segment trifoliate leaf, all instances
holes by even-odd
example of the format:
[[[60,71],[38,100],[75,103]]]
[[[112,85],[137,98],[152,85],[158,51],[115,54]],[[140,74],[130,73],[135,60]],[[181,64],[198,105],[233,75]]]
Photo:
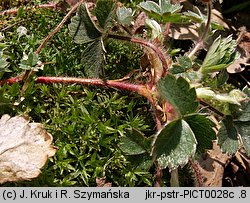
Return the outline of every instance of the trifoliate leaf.
[[[171,170],[175,169],[180,166],[184,166],[188,162],[189,158],[195,154],[197,142],[196,141],[195,136],[192,130],[188,124],[185,120],[175,120],[164,126],[156,135],[153,144],[152,152],[152,156],[157,160],[160,167],[164,168],[168,167]]]
[[[79,44],[83,44],[95,41],[96,39],[101,37],[103,35],[102,34],[95,25],[90,16],[90,14],[87,8],[86,4],[79,6],[76,16],[75,16],[71,19],[71,23],[69,25],[69,32],[70,36],[74,39],[74,42]]]
[[[117,17],[119,22],[122,24],[126,25],[130,25],[133,18],[133,12],[131,8],[121,7],[119,7],[116,12]]]
[[[159,81],[158,89],[160,93],[161,97],[169,101],[170,103],[180,115],[184,116],[185,115],[190,114],[195,112],[198,106],[198,103],[196,99],[196,93],[194,88],[191,88],[189,84],[184,78],[180,77],[177,79],[172,75],[168,74],[167,76]]]
[[[151,12],[156,13],[160,15],[162,15],[166,13],[174,13],[180,11],[182,7],[178,4],[172,4],[171,5],[170,0],[159,0],[159,4],[156,3],[152,1],[148,1],[142,2],[139,4],[139,8],[140,7],[144,10],[148,12]]]
[[[179,13],[176,12],[179,12],[181,10],[182,6],[179,5],[181,4],[171,4],[169,0],[159,0],[159,4],[156,3],[152,1],[149,1],[141,2],[138,6],[144,11],[152,18],[157,21],[163,23],[171,22],[172,23],[183,23],[188,22],[191,20],[190,19],[183,15]]]
[[[98,0],[96,4],[95,13],[95,14],[100,26],[104,29],[106,30],[106,28],[105,28],[110,21],[112,16],[113,16],[113,11],[115,7],[114,1],[112,0]]]
[[[221,125],[221,129],[220,127],[217,137],[218,135],[218,143],[221,147],[222,151],[227,153],[229,154],[233,154],[238,150],[239,146],[238,133],[233,122],[232,117],[227,116],[226,118],[222,120]]]
[[[237,45],[235,40],[233,40],[231,35],[226,38],[222,39],[221,40],[221,36],[218,37],[211,46],[202,64],[201,69],[202,73],[205,74],[214,72],[219,71],[224,69],[234,62],[239,56],[239,52],[235,51]]]
[[[84,71],[87,76],[91,78],[98,78],[104,75],[103,70],[104,56],[104,52],[102,43],[102,39],[96,39],[96,40],[89,44],[83,52],[81,62],[84,68]]]
[[[205,116],[203,115],[195,114],[193,115],[192,115],[184,117],[184,119],[189,125],[195,135],[197,142],[197,152],[201,154],[205,152],[208,149],[212,149],[213,145],[213,142],[216,138],[216,134],[213,128],[215,125],[212,121]]]

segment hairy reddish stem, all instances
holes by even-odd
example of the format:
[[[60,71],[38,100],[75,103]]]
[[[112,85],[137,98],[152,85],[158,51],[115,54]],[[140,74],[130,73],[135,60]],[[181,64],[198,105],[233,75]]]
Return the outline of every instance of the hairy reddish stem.
[[[13,77],[15,78],[11,78],[0,81],[0,86],[4,85],[5,84],[11,85],[17,82],[21,82],[22,81],[22,77]]]
[[[87,85],[96,86],[106,87],[115,88],[122,90],[131,91],[139,94],[143,96],[148,98],[150,94],[148,88],[144,85],[134,84],[117,81],[113,80],[109,80],[95,79],[79,78],[69,77],[39,77],[34,81],[37,83],[45,83],[43,84],[56,83],[75,84]]]

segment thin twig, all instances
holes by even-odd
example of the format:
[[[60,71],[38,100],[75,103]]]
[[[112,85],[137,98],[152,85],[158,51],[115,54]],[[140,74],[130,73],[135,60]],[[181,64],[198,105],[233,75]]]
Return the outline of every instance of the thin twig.
[[[79,7],[78,6],[84,2],[84,0],[82,0],[72,7],[71,9],[63,19],[53,31],[49,33],[49,34],[43,41],[35,52],[35,54],[39,54],[43,48],[52,37],[61,29],[64,24],[75,10]],[[25,70],[23,77],[22,76],[24,83],[22,90],[22,95],[25,92],[28,86],[28,80],[34,72],[33,70],[27,70],[26,72]]]
[[[78,7],[83,1],[80,1],[80,2],[73,6],[71,9],[63,19],[53,31],[49,33],[49,34],[40,45],[36,51],[34,52],[37,54],[39,54],[42,49],[51,38],[61,29],[64,24],[72,14]]]

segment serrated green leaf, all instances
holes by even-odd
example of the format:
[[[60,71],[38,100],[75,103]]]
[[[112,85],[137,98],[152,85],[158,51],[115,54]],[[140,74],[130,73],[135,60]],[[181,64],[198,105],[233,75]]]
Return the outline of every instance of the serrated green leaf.
[[[91,18],[88,10],[86,4],[79,6],[76,16],[74,16],[71,20],[71,22],[68,27],[69,27],[69,33],[72,38],[73,38],[75,43],[82,44],[89,43],[95,41],[96,39],[101,37],[102,35],[101,31],[97,28]]]
[[[173,23],[185,23],[190,21],[190,19],[184,15],[177,13],[178,12],[181,10],[182,6],[179,4],[171,4],[169,0],[159,0],[159,4],[156,3],[152,1],[148,1],[142,2],[138,5],[139,7],[140,8],[147,13],[148,13],[149,17],[150,17],[159,22],[164,23],[170,22]]]
[[[139,7],[148,12],[153,12],[159,14],[161,14],[161,10],[158,4],[152,1],[147,1],[145,2],[141,2],[139,5]]]
[[[121,141],[119,146],[122,151],[127,155],[137,155],[142,154],[146,152],[147,152],[146,145],[146,137],[140,132],[135,129],[128,129],[126,135],[121,137]]]
[[[238,150],[239,146],[238,133],[233,122],[233,118],[228,116],[222,120],[221,125],[221,129],[220,127],[217,137],[218,135],[218,143],[221,147],[222,151],[227,153],[229,154],[233,154]]]
[[[192,11],[183,12],[182,14],[188,17],[194,22],[201,23],[205,21],[206,19],[205,15],[203,15],[198,7],[194,6],[194,12]]]
[[[162,15],[166,13],[174,13],[180,11],[182,7],[178,4],[171,4],[169,0],[159,0],[159,4],[156,3],[152,1],[148,1],[142,2],[138,6],[147,12],[151,13],[151,12],[155,13],[159,15]]]
[[[241,140],[244,148],[245,149],[248,156],[250,155],[250,122],[235,122],[235,125],[237,129],[240,136],[241,136]]]
[[[190,88],[189,84],[184,78],[180,77],[177,79],[172,75],[168,74],[167,76],[159,81],[159,83],[158,87],[161,97],[168,100],[178,113],[183,116],[189,114],[194,113],[198,107],[198,103],[196,99],[196,93],[194,88]]]
[[[180,166],[184,166],[188,162],[189,158],[195,154],[197,142],[196,141],[195,136],[192,130],[188,124],[185,120],[176,120],[166,125],[156,134],[155,139],[153,143],[152,156],[157,159],[158,163],[161,168],[165,168],[167,167],[171,170],[175,169]]]
[[[214,72],[219,71],[224,69],[230,65],[237,59],[239,58],[239,53],[235,50],[237,45],[235,40],[233,40],[231,35],[226,38],[222,39],[221,40],[221,36],[218,37],[211,46],[202,64],[201,69],[202,73],[205,74]]]
[[[188,123],[194,134],[196,138],[198,144],[197,145],[197,152],[201,154],[205,152],[208,149],[212,149],[213,145],[213,142],[216,138],[216,134],[213,128],[215,125],[212,121],[205,116],[204,115],[194,114],[196,115],[191,115],[183,118]]]
[[[133,18],[133,12],[131,8],[121,7],[119,7],[116,12],[117,17],[119,22],[122,24],[126,25],[130,25]]]
[[[147,153],[142,153],[144,154],[134,155],[128,156],[127,159],[131,164],[135,170],[143,170],[148,171],[152,165],[153,164],[152,159],[152,157]]]
[[[98,78],[103,76],[104,75],[103,70],[104,56],[104,52],[102,44],[102,39],[96,39],[96,40],[89,44],[83,52],[82,54],[82,58],[81,62],[84,68],[84,71],[87,76],[91,78]]]
[[[104,29],[110,21],[113,14],[114,13],[112,13],[115,7],[114,1],[112,0],[98,0],[96,4],[95,13],[96,16],[100,26]]]

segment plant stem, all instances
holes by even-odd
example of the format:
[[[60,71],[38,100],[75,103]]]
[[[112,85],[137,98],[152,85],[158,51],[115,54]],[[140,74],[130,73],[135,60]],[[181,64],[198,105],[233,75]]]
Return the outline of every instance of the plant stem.
[[[106,87],[115,88],[120,90],[131,91],[139,94],[147,98],[150,97],[147,95],[150,95],[149,91],[145,85],[134,84],[122,82],[114,80],[110,80],[94,79],[80,78],[68,77],[39,77],[34,81],[37,83],[41,83],[45,84],[54,83],[74,84],[88,85],[95,86]]]
[[[170,183],[171,187],[179,187],[179,179],[178,172],[178,168],[175,169],[171,171],[171,176]]]
[[[162,172],[162,168],[161,170],[160,166],[157,167],[156,177],[156,181],[154,186],[157,187],[161,187],[161,182]]]
[[[212,3],[210,0],[208,3],[207,1],[207,20],[205,28],[202,35],[201,36],[198,40],[194,47],[188,55],[189,58],[192,58],[194,55],[203,45],[207,35],[208,34],[211,21],[211,17]]]

